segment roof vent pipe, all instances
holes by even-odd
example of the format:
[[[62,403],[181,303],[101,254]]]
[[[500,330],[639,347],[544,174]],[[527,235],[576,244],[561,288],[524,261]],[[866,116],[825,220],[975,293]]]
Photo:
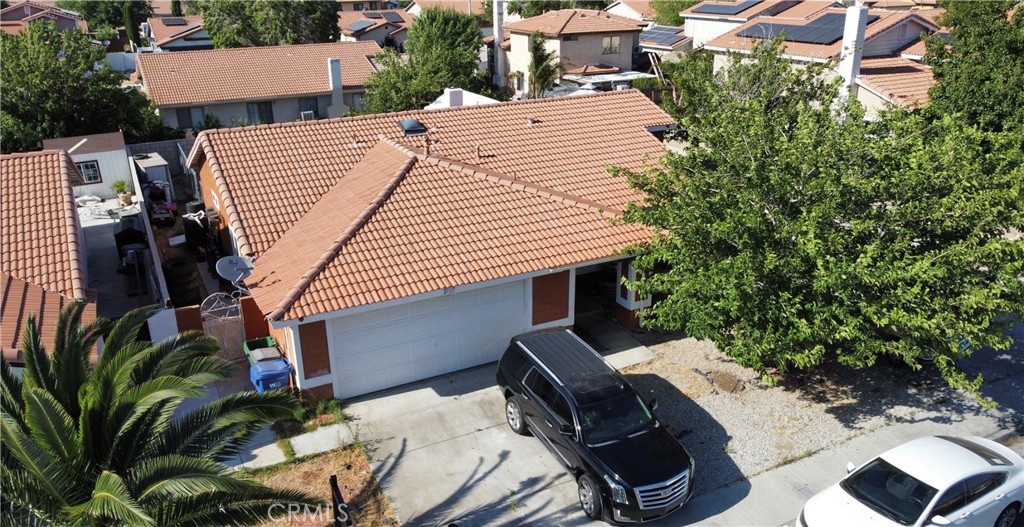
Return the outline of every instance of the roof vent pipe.
[[[848,6],[846,12],[844,31],[838,72],[843,81],[840,90],[840,96],[843,101],[848,100],[850,96],[855,95],[856,80],[859,74],[860,67],[865,39],[865,34],[868,17],[868,8],[858,1]]]

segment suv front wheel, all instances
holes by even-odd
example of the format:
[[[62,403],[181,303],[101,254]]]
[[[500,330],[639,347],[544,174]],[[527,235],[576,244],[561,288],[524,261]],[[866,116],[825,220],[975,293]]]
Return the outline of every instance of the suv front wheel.
[[[506,401],[505,409],[507,422],[511,430],[517,434],[522,435],[527,435],[527,430],[521,405],[519,402],[518,396],[512,395]]]
[[[580,504],[584,512],[590,519],[597,520],[602,520],[602,503],[601,492],[595,481],[588,474],[581,474],[578,480],[578,492]]]

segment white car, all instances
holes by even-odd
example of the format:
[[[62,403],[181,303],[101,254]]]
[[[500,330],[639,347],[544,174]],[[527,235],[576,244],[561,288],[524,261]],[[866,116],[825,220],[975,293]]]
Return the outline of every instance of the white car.
[[[978,437],[935,436],[919,438],[887,451],[858,468],[848,464],[849,474],[839,482],[808,500],[797,521],[797,527],[886,527],[935,525],[942,526],[1012,527],[1024,505],[1024,459],[1012,450],[995,442]]]

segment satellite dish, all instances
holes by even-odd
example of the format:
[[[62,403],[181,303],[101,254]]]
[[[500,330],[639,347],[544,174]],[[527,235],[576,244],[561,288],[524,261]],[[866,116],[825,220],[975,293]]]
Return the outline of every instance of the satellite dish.
[[[226,280],[233,282],[239,282],[251,276],[254,266],[248,259],[238,256],[228,256],[219,259],[215,265],[218,275]]]

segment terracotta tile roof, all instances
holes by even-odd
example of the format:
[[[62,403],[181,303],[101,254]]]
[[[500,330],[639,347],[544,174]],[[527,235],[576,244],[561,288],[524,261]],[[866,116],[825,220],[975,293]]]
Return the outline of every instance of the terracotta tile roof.
[[[882,8],[897,9],[904,8],[908,9],[917,6],[916,2],[913,0],[864,0],[864,4],[872,8]]]
[[[621,3],[639,13],[643,18],[648,19],[653,18],[656,14],[651,4],[651,0],[617,0],[617,3]]]
[[[631,227],[609,225],[606,215],[641,197],[621,178],[606,172],[607,165],[639,169],[645,158],[655,163],[665,149],[646,127],[671,124],[671,118],[637,91],[623,91],[583,97],[555,98],[510,103],[207,131],[200,134],[191,157],[193,167],[208,161],[242,254],[255,254],[257,273],[247,281],[265,314],[273,313],[285,299],[294,304],[279,314],[288,318],[458,285],[537,269],[580,262],[610,255],[638,235]],[[397,121],[417,118],[431,130],[431,156],[423,155],[424,137],[402,137]],[[289,294],[312,269],[318,278],[298,296]],[[320,241],[316,249],[287,249],[306,236]],[[455,255],[459,248],[476,247],[468,257]],[[510,233],[523,231],[522,241],[510,239]],[[399,170],[415,156],[408,169]],[[387,195],[378,205],[374,198]],[[363,225],[350,233],[351,225]]]
[[[147,20],[150,30],[157,46],[161,46],[173,41],[177,40],[198,32],[202,31],[203,27],[203,17],[198,15],[191,16],[171,17],[155,17]],[[184,24],[167,25],[167,20],[177,19],[184,20]]]
[[[406,10],[414,4],[419,6],[423,9],[434,8],[442,8],[455,10],[463,13],[467,13],[467,3],[470,7],[471,13],[478,16],[483,15],[485,1],[483,0],[455,0],[414,0]]]
[[[592,64],[587,64],[574,68],[566,70],[563,74],[576,75],[589,75],[618,73],[622,68],[599,63],[594,63]]]
[[[235,101],[268,99],[330,93],[327,58],[341,58],[343,86],[347,89],[363,87],[374,68],[368,57],[378,54],[381,50],[374,41],[259,47],[141,54],[138,58],[138,68],[146,88],[157,106],[175,106]]]
[[[24,364],[24,357],[21,351],[20,341],[28,316],[34,314],[40,329],[40,341],[47,349],[51,349],[56,335],[56,324],[60,310],[72,300],[61,294],[47,290],[12,276],[9,272],[0,271],[0,352],[7,361],[17,364]],[[82,322],[86,324],[96,321],[97,315],[94,291],[90,291],[82,316]],[[98,357],[93,349],[93,361]]]
[[[43,148],[49,150],[63,150],[73,155],[126,150],[123,133],[119,131],[110,133],[50,139],[43,140]]]
[[[919,39],[898,50],[899,55],[903,58],[914,60],[922,60],[926,52],[926,45],[924,39]]]
[[[59,17],[70,19],[76,22],[77,27],[84,32],[89,30],[87,24],[81,15],[75,12],[57,7],[54,2],[27,1],[10,5],[0,11],[0,15],[7,17],[7,19],[0,21],[0,30],[11,35],[17,35],[30,23],[44,18],[46,19],[55,20]],[[29,14],[25,14],[24,8],[27,4],[33,8]]]
[[[915,108],[927,102],[929,98],[928,91],[936,83],[930,68],[918,62],[894,56],[884,57],[866,57],[862,59],[860,71],[857,81],[860,86],[873,92],[898,105],[909,108]]]
[[[0,156],[0,230],[3,242],[0,250],[1,270],[43,289],[77,299],[85,298],[85,284],[82,266],[84,261],[79,233],[79,222],[72,191],[72,183],[81,184],[81,176],[70,157],[64,151],[44,151]]]
[[[712,50],[747,51],[753,49],[761,39],[744,37],[740,37],[739,33],[758,24],[765,23],[778,23],[792,25],[807,25],[817,19],[828,14],[845,14],[845,9],[825,9],[807,19],[796,20],[777,17],[758,17],[707,43],[705,47]],[[912,19],[933,30],[938,28],[926,18],[917,15],[912,11],[870,10],[870,15],[879,17],[867,25],[865,33],[865,41],[870,40],[902,22]],[[830,44],[817,44],[798,42],[784,42],[786,55],[792,58],[801,58],[815,60],[827,60],[838,56],[842,48],[842,38]]]
[[[739,5],[743,0],[727,1],[707,0],[682,11],[681,15],[685,18],[695,18],[738,21],[746,21],[759,16],[776,16],[788,18],[805,18],[817,12],[836,4],[836,2],[829,0],[806,0],[802,1],[784,0],[765,0],[752,5],[748,8],[731,15],[727,14],[704,13],[696,11],[706,5]]]
[[[47,1],[25,1],[12,4],[0,11],[0,15],[10,15],[11,13],[20,14],[24,14],[24,7],[27,5],[39,10],[43,13],[51,12],[53,16],[58,16],[78,20],[84,20],[83,16],[77,12],[61,8],[56,5],[56,0],[52,1]],[[36,12],[23,16],[18,20],[26,20],[38,16],[41,12]]]
[[[342,33],[346,35],[359,35],[376,29],[382,26],[390,26],[395,29],[388,34],[392,34],[402,29],[406,29],[413,21],[412,15],[403,10],[384,10],[380,11],[344,11],[338,13],[338,25]],[[394,13],[402,18],[402,22],[391,22],[384,18],[370,18],[365,15],[368,13]],[[373,24],[354,31],[348,28],[354,23],[364,20]]]
[[[550,37],[568,34],[603,33],[641,31],[647,23],[600,11],[577,9],[564,9],[547,12],[541,15],[511,23],[505,24],[505,30],[515,33],[526,33],[531,34],[538,31]]]

